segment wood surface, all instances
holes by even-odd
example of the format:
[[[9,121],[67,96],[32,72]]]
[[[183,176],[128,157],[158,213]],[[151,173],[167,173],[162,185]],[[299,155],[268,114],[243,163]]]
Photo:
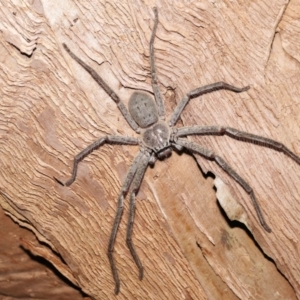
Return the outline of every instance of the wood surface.
[[[106,134],[136,136],[121,115],[115,104],[81,67],[63,50],[62,43],[66,43],[73,51],[100,74],[126,104],[131,94],[137,89],[152,93],[149,63],[149,42],[154,19],[152,7],[158,6],[159,22],[155,43],[157,73],[168,116],[186,92],[203,85],[223,81],[241,87],[250,84],[251,90],[240,94],[219,91],[191,100],[176,126],[207,125],[225,125],[281,141],[300,157],[300,67],[300,1],[205,1],[116,1],[0,0],[0,150],[0,203],[5,213],[21,226],[31,230],[37,240],[19,230],[20,245],[34,256],[42,257],[84,294],[77,296],[101,299],[300,299],[300,251],[299,247],[300,225],[300,166],[284,155],[273,150],[223,137],[193,137],[189,139],[217,152],[253,187],[272,233],[266,233],[260,225],[249,196],[214,163],[188,153],[176,154],[148,169],[138,195],[133,240],[145,269],[144,280],[139,282],[137,270],[126,246],[125,235],[128,212],[128,201],[116,241],[115,256],[121,280],[121,293],[115,298],[113,280],[106,251],[121,185],[138,147],[107,145],[89,155],[79,166],[77,180],[69,187],[60,186],[53,178],[66,181],[71,174],[73,157],[95,140]],[[9,275],[10,255],[5,253],[0,262],[0,295],[14,297],[15,285],[7,285],[18,278]],[[33,276],[32,268],[18,270],[26,279],[31,276],[33,285],[42,280],[53,280],[50,285],[67,285],[46,277]],[[71,291],[57,288],[57,300]],[[26,288],[22,297],[35,298]],[[230,217],[241,221],[230,221]]]

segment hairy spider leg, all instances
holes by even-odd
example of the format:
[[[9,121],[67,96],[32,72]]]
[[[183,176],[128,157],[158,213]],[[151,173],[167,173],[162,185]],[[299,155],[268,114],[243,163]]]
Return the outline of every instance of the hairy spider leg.
[[[283,153],[293,159],[296,163],[300,165],[300,158],[296,155],[283,144],[272,139],[250,133],[229,127],[219,126],[193,126],[189,127],[184,127],[176,129],[175,137],[187,136],[190,135],[226,135],[232,138],[237,140],[251,143],[265,147],[267,147],[277,151]]]
[[[135,145],[139,145],[139,140],[135,138],[130,137],[116,136],[112,135],[108,135],[101,138],[97,140],[91,144],[86,148],[83,150],[74,158],[73,165],[72,175],[70,179],[64,184],[59,180],[55,178],[57,182],[63,185],[68,186],[69,186],[75,181],[79,162],[81,161],[93,151],[106,143],[111,144]]]
[[[124,205],[124,200],[130,188],[130,186],[141,163],[145,155],[143,151],[140,151],[133,161],[128,171],[125,179],[122,186],[120,194],[118,200],[117,210],[112,229],[109,241],[108,250],[107,254],[108,254],[109,261],[111,266],[112,273],[115,283],[115,294],[118,294],[120,289],[120,282],[116,266],[113,255],[115,242],[116,237],[121,219],[123,211]]]
[[[130,198],[130,203],[128,220],[127,227],[126,240],[128,247],[135,262],[138,268],[139,272],[139,279],[142,280],[143,278],[143,267],[141,262],[137,254],[134,246],[132,242],[132,236],[134,220],[136,205],[136,196],[138,192],[145,173],[149,163],[151,156],[149,155],[151,154],[146,152],[144,156],[141,159],[141,161],[138,167],[134,178],[132,184],[132,188]]]
[[[220,157],[210,150],[203,147],[195,143],[187,141],[183,139],[177,139],[176,143],[183,147],[204,157],[213,160],[226,172],[248,193],[252,201],[258,216],[260,222],[262,226],[266,231],[270,233],[271,231],[270,227],[269,227],[264,219],[263,215],[253,190],[247,182],[238,174]]]
[[[158,11],[156,7],[153,8],[153,9],[155,16],[154,27],[153,25],[152,33],[150,41],[150,60],[151,72],[152,86],[154,94],[158,109],[158,113],[160,117],[164,120],[165,118],[165,110],[164,105],[161,94],[159,90],[157,77],[155,64],[154,45],[154,41],[157,27],[158,23]]]
[[[248,86],[240,88],[230,85],[224,82],[219,82],[211,84],[201,87],[197,88],[191,91],[184,96],[178,104],[175,109],[169,121],[169,126],[174,126],[176,123],[180,115],[185,107],[191,99],[195,98],[207,93],[210,93],[217,90],[227,90],[232,91],[236,93],[247,91],[250,87]]]
[[[272,139],[260,136],[246,132],[235,129],[230,127],[218,126],[192,126],[190,127],[185,127],[179,128],[174,130],[174,139],[175,141],[180,137],[192,135],[226,135],[232,138],[237,140],[251,143],[265,147],[267,147],[279,152],[281,152],[286,155],[292,159],[298,164],[300,165],[300,158],[296,155],[283,144]],[[262,213],[252,189],[225,161],[215,156],[211,153],[206,153],[209,155],[204,155],[203,152],[199,153],[208,158],[210,154],[217,163],[222,168],[242,186],[250,196],[253,202],[256,212],[263,227],[266,231],[270,232],[269,226],[265,222]],[[183,146],[180,142],[179,144]]]
[[[64,48],[74,60],[82,66],[92,77],[97,83],[110,97],[117,105],[117,106],[121,112],[127,122],[131,127],[132,129],[138,133],[140,132],[139,126],[136,123],[132,118],[123,102],[122,102],[118,96],[108,85],[96,72],[94,69],[89,66],[73,53],[66,44],[62,43]]]

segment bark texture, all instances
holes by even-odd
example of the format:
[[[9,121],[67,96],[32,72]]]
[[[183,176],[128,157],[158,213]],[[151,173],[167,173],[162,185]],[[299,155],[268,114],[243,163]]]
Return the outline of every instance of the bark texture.
[[[73,51],[100,74],[126,104],[134,89],[152,92],[149,62],[149,43],[154,17],[152,7],[158,6],[159,20],[155,43],[157,73],[168,116],[186,92],[203,85],[221,81],[238,86],[251,85],[251,90],[240,94],[219,91],[194,99],[187,105],[177,126],[205,125],[225,125],[281,141],[300,157],[299,117],[300,113],[300,53],[300,1],[205,1],[106,1],[0,0],[0,87],[0,146],[1,152],[0,203],[5,213],[18,224],[33,231],[38,241],[15,228],[23,248],[49,261],[59,273],[93,299],[114,299],[114,285],[106,252],[115,212],[119,190],[138,147],[134,146],[105,146],[89,155],[79,166],[77,180],[69,187],[62,187],[52,177],[66,181],[71,174],[73,157],[101,136],[109,134],[136,136],[121,115],[115,104],[81,67],[63,50],[62,43],[66,43]],[[188,153],[176,154],[148,169],[139,193],[133,239],[145,269],[144,280],[139,282],[137,271],[125,242],[127,202],[116,243],[115,254],[121,281],[120,299],[300,299],[300,251],[299,247],[300,225],[300,166],[284,155],[271,149],[218,136],[190,138],[221,155],[254,189],[272,233],[266,233],[260,225],[249,196],[214,163]],[[21,277],[11,275],[11,258],[0,248],[0,294],[14,296],[15,285],[8,285],[9,280],[19,282]],[[77,291],[69,291],[65,282],[45,277],[41,280],[51,280],[51,286],[61,286],[48,296],[85,297]],[[33,267],[27,268],[23,281],[34,284]],[[216,177],[204,177],[200,170],[205,174],[210,170]],[[37,297],[24,290],[23,298]],[[34,266],[36,273],[44,266]],[[244,223],[232,222],[231,217]]]

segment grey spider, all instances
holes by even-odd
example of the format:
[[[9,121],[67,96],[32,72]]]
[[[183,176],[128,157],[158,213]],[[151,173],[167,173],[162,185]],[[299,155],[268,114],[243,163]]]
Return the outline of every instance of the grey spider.
[[[186,94],[178,104],[168,122],[165,121],[165,113],[164,104],[158,86],[155,64],[154,49],[154,40],[158,23],[158,10],[154,8],[155,19],[150,42],[150,61],[152,84],[155,101],[149,94],[138,91],[133,93],[129,100],[128,109],[114,92],[96,72],[73,53],[64,43],[63,46],[70,56],[82,66],[105,91],[117,105],[127,122],[136,133],[140,134],[140,138],[110,135],[105,136],[97,140],[79,153],[74,159],[73,169],[71,178],[64,184],[56,179],[62,185],[69,186],[74,182],[77,172],[78,163],[93,151],[105,144],[141,145],[140,151],[133,161],[124,180],[118,200],[118,206],[108,245],[108,256],[115,284],[115,294],[119,294],[120,282],[113,254],[116,236],[123,211],[123,204],[124,200],[131,186],[129,214],[126,237],[127,245],[139,271],[139,280],[143,279],[143,267],[132,242],[132,235],[137,193],[148,165],[153,165],[157,159],[162,160],[170,156],[173,149],[179,151],[184,149],[214,161],[236,181],[249,195],[252,201],[261,225],[268,232],[272,231],[265,221],[253,190],[248,183],[229,166],[223,159],[212,152],[195,143],[182,138],[191,135],[227,135],[232,138],[274,149],[284,153],[300,165],[300,158],[282,144],[271,139],[263,137],[228,127],[218,126],[196,126],[177,128],[173,128],[183,110],[190,100],[204,94],[223,89],[238,93],[249,90],[249,86],[238,88],[223,82],[219,82],[197,88]]]

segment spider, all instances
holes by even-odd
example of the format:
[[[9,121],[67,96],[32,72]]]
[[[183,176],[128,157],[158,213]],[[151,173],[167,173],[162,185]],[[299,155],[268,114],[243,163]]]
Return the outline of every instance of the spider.
[[[218,126],[196,126],[176,128],[174,126],[188,102],[192,99],[217,90],[227,90],[237,93],[246,91],[251,87],[247,86],[240,88],[230,85],[224,82],[218,82],[194,89],[185,95],[174,110],[168,122],[165,121],[165,113],[164,104],[158,86],[154,53],[154,42],[158,21],[158,9],[153,8],[155,18],[150,41],[150,61],[152,85],[155,100],[147,93],[139,91],[134,92],[129,99],[128,110],[117,95],[97,73],[70,50],[67,45],[63,44],[64,48],[75,61],[80,64],[105,91],[115,103],[131,128],[140,135],[138,138],[122,136],[108,135],[97,140],[79,153],[74,159],[71,178],[64,184],[56,179],[62,185],[69,186],[74,182],[77,174],[78,163],[93,151],[106,144],[140,145],[140,151],[134,159],[124,180],[118,200],[118,206],[111,233],[107,252],[115,285],[115,295],[120,292],[120,281],[113,254],[116,236],[123,212],[124,200],[131,186],[129,214],[126,237],[126,242],[139,271],[139,280],[143,279],[143,267],[132,241],[132,235],[137,195],[144,175],[148,165],[153,165],[157,159],[162,160],[169,157],[173,150],[180,151],[184,149],[214,161],[236,181],[248,194],[252,201],[261,225],[266,232],[272,232],[265,220],[253,190],[249,184],[239,175],[220,157],[211,151],[195,143],[183,138],[192,135],[226,135],[232,138],[274,149],[287,155],[300,165],[300,158],[282,144],[271,139],[263,137],[228,127]]]

